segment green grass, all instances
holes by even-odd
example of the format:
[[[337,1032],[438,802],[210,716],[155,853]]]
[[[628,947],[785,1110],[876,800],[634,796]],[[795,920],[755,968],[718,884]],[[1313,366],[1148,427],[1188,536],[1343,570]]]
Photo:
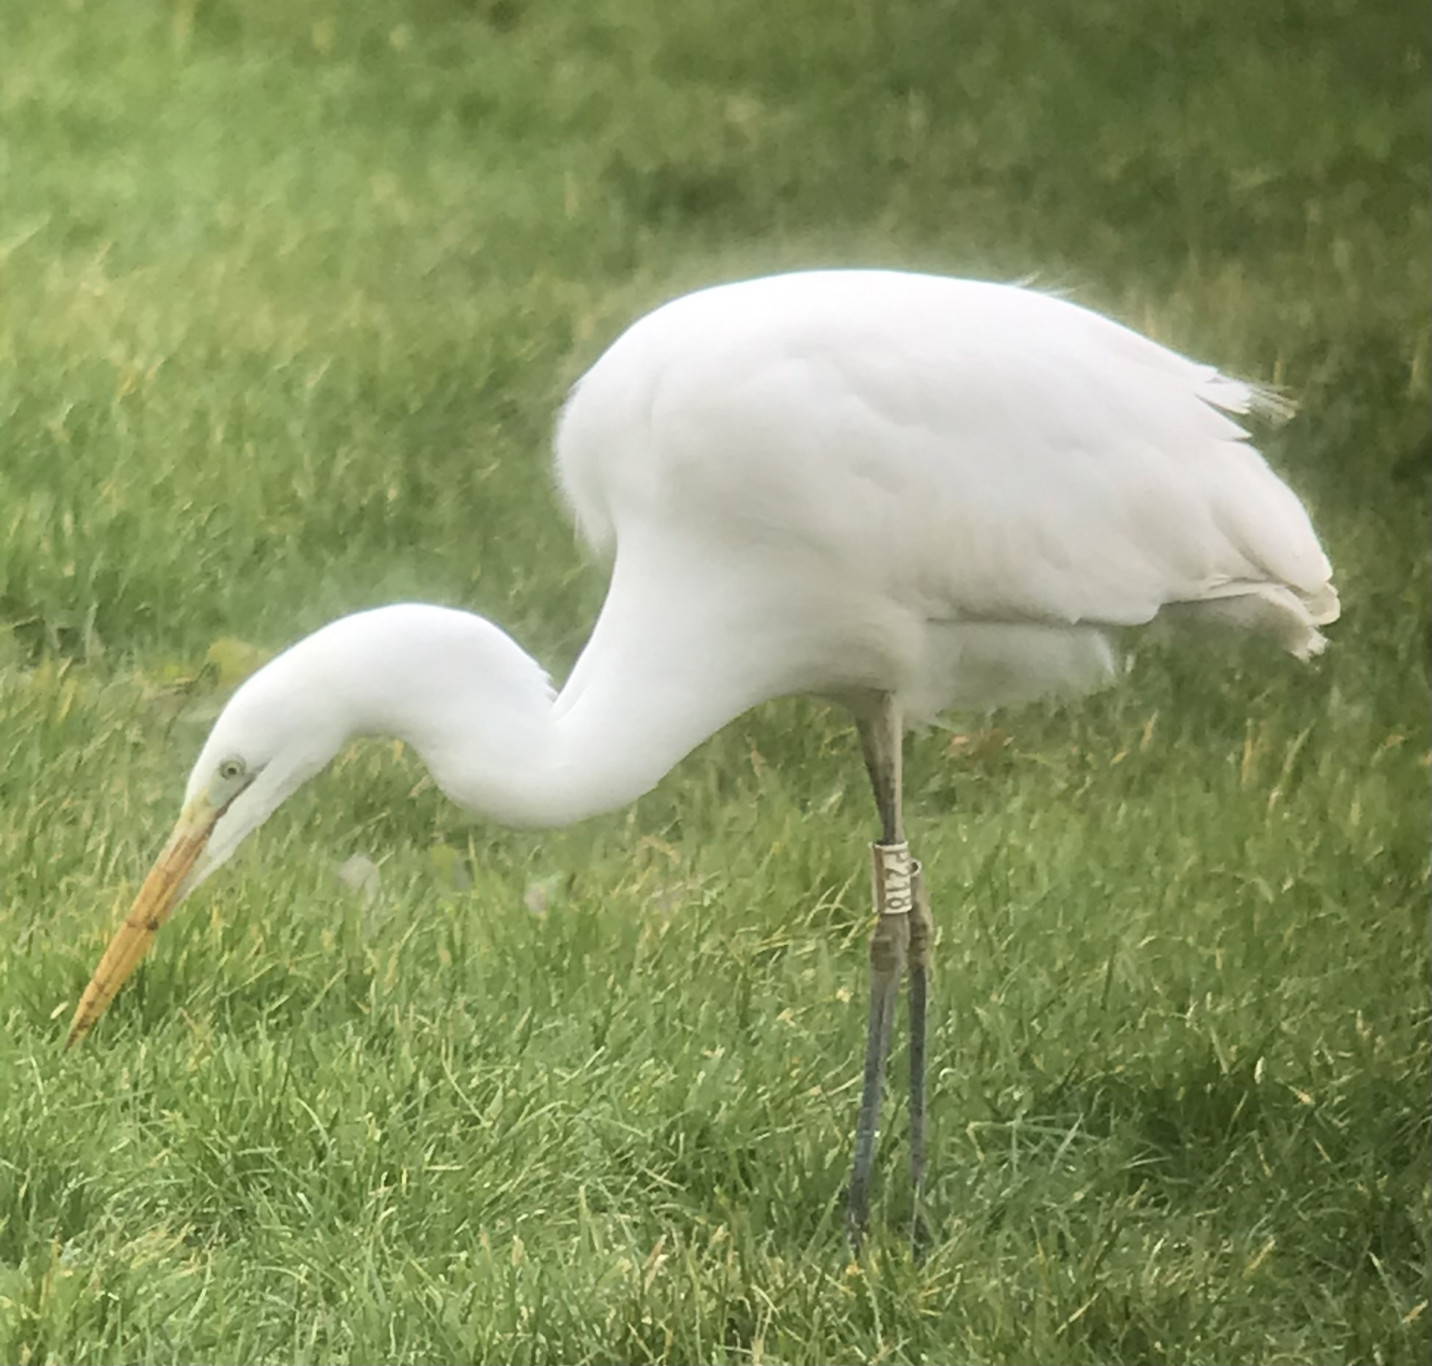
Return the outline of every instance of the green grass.
[[[1415,6],[1319,0],[1034,6],[809,0],[664,5],[648,0],[375,0],[361,7],[250,0],[0,7],[0,1132],[0,1361],[1428,1362],[1429,1340],[1429,34]],[[516,835],[467,822],[392,745],[348,752],[188,905],[82,1051],[59,1050],[76,995],[168,827],[205,726],[251,647],[271,651],[342,611],[410,595],[488,612],[563,673],[602,596],[551,496],[545,448],[563,388],[633,316],[677,291],[740,274],[834,261],[906,265],[1060,286],[1193,354],[1288,388],[1302,408],[1264,447],[1310,504],[1337,567],[1346,615],[1311,668],[1257,649],[1144,647],[1122,691],[913,743],[907,804],[941,925],[932,1063],[932,1255],[917,1268],[904,1250],[903,1106],[891,1107],[869,1259],[851,1266],[840,1227],[863,1017],[869,796],[843,719],[804,702],[768,706],[713,740],[632,809],[553,836]],[[371,906],[334,876],[355,851],[382,865],[382,895]]]

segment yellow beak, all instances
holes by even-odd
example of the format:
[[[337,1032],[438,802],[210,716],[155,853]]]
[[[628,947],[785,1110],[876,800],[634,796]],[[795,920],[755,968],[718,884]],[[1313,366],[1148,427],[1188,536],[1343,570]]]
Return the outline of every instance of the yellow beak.
[[[211,802],[206,794],[200,794],[184,809],[170,837],[147,876],[123,925],[116,933],[84,991],[73,1018],[66,1048],[72,1047],[84,1037],[100,1017],[151,946],[159,929],[175,910],[183,884],[206,845],[222,810]]]

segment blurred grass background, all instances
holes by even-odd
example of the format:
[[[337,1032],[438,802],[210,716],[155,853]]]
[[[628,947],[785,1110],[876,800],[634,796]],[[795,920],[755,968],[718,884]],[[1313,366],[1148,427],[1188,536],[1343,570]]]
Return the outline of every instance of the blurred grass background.
[[[379,0],[369,3],[11,3],[0,9],[0,1103],[0,1359],[7,1361],[1428,1361],[1428,1183],[1429,31],[1413,5],[1191,0],[1018,9],[976,0],[797,0],[664,7],[649,0]],[[187,907],[94,1039],[74,1058],[58,1052],[75,995],[169,824],[207,719],[245,668],[338,612],[409,596],[489,613],[563,675],[602,596],[551,496],[546,445],[563,390],[633,316],[688,287],[781,268],[850,263],[910,266],[1056,287],[1228,371],[1286,386],[1301,412],[1261,444],[1310,505],[1337,568],[1346,611],[1329,654],[1308,670],[1256,650],[1142,650],[1127,688],[1068,709],[983,720],[911,745],[910,816],[932,876],[941,935],[932,1104],[934,1252],[920,1268],[905,1257],[901,1107],[887,1122],[871,1260],[848,1266],[839,1219],[863,1018],[867,794],[843,719],[802,701],[769,706],[713,740],[631,810],[552,836],[514,835],[467,822],[393,745],[354,748]],[[341,885],[333,870],[355,852],[381,865],[375,899]]]

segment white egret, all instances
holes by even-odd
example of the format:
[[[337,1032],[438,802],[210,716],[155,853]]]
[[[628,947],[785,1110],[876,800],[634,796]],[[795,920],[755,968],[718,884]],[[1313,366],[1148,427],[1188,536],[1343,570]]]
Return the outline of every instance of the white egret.
[[[900,765],[904,729],[950,708],[987,708],[1054,693],[1079,693],[1113,678],[1118,630],[1166,618],[1208,617],[1267,636],[1303,659],[1324,647],[1319,628],[1339,614],[1330,566],[1299,500],[1269,469],[1234,416],[1279,405],[1260,389],[1178,355],[1094,312],[1026,288],[896,272],[851,270],[797,273],[710,288],[667,304],[630,327],[574,387],[556,432],[556,474],[583,537],[598,552],[615,552],[608,593],[589,642],[560,694],[539,665],[493,623],[437,606],[397,605],[344,617],[302,640],[245,681],[217,720],[190,776],[179,821],[74,1013],[71,1044],[90,1030],[176,906],[353,735],[386,733],[408,741],[455,803],[509,826],[557,826],[630,803],[705,738],[760,701],[802,692],[826,695],[852,710],[878,807],[869,1032],[848,1213],[857,1244],[865,1217],[884,1069],[900,976],[910,973],[910,1126],[917,1218],[924,1163],[924,1033],[932,921],[921,875],[904,838]]]

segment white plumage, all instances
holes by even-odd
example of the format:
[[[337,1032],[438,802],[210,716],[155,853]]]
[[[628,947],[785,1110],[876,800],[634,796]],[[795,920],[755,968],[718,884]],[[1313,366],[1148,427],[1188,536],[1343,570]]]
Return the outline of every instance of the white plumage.
[[[1253,596],[1267,603],[1282,643],[1303,656],[1322,647],[1316,626],[1337,616],[1330,568],[1298,499],[1273,475],[1231,416],[1270,404],[1255,387],[1194,363],[1094,313],[1052,296],[1002,285],[890,272],[840,271],[795,274],[708,289],[673,302],[634,325],[575,388],[559,426],[556,468],[581,531],[598,550],[618,544],[618,558],[671,552],[685,565],[695,544],[720,560],[763,556],[779,572],[768,588],[805,594],[815,584],[855,600],[874,595],[883,613],[910,613],[917,621],[1122,626],[1146,624],[1166,605]],[[837,610],[826,625],[836,635],[848,630],[848,614]],[[889,686],[888,659],[874,685]],[[934,692],[959,680],[926,680]]]
[[[305,777],[353,733],[391,732],[412,741],[454,800],[506,824],[558,825],[634,800],[706,736],[763,699],[812,691],[860,705],[865,695],[892,693],[907,721],[924,721],[946,707],[987,707],[1096,686],[1113,676],[1115,628],[1145,624],[1170,607],[1182,615],[1214,614],[1270,635],[1299,657],[1323,648],[1319,626],[1338,615],[1330,568],[1299,500],[1269,469],[1232,417],[1264,402],[1260,393],[1074,304],[1016,287],[892,272],[800,272],[718,287],[675,300],[630,327],[575,387],[558,424],[555,467],[579,528],[596,551],[614,551],[609,592],[589,642],[555,704],[544,671],[497,627],[462,612],[404,604],[342,619],[302,642],[247,682],[218,721],[190,782],[191,798],[226,754],[279,763],[301,753]],[[215,854],[271,811],[273,775],[215,831]]]
[[[1268,635],[1299,658],[1316,653],[1339,608],[1329,565],[1298,498],[1272,473],[1234,418],[1278,402],[1077,305],[1022,288],[894,272],[826,270],[715,287],[674,301],[631,326],[576,385],[557,428],[558,481],[585,539],[613,557],[609,592],[588,645],[558,696],[538,664],[491,622],[451,609],[403,604],[343,618],[297,644],[245,683],[219,718],[192,772],[180,825],[76,1012],[74,1039],[91,1027],[172,908],[353,734],[387,732],[411,742],[455,801],[503,822],[559,825],[628,802],[648,789],[701,740],[759,701],[803,691],[835,697],[855,711],[890,843],[899,834],[898,730],[951,706],[983,708],[1097,686],[1115,673],[1116,632],[1164,617],[1210,617]]]
[[[635,324],[575,387],[557,432],[557,475],[584,537],[598,550],[616,549],[611,589],[591,641],[557,707],[568,712],[594,683],[670,693],[685,717],[704,710],[703,735],[762,698],[797,692],[891,691],[915,722],[946,708],[983,708],[1097,686],[1114,672],[1111,628],[1145,624],[1170,605],[1262,631],[1302,658],[1323,648],[1318,627],[1338,615],[1330,567],[1299,501],[1271,471],[1230,415],[1277,405],[1254,387],[1193,363],[1094,313],[1057,298],[1010,286],[891,272],[807,272],[717,287],[676,300]]]

